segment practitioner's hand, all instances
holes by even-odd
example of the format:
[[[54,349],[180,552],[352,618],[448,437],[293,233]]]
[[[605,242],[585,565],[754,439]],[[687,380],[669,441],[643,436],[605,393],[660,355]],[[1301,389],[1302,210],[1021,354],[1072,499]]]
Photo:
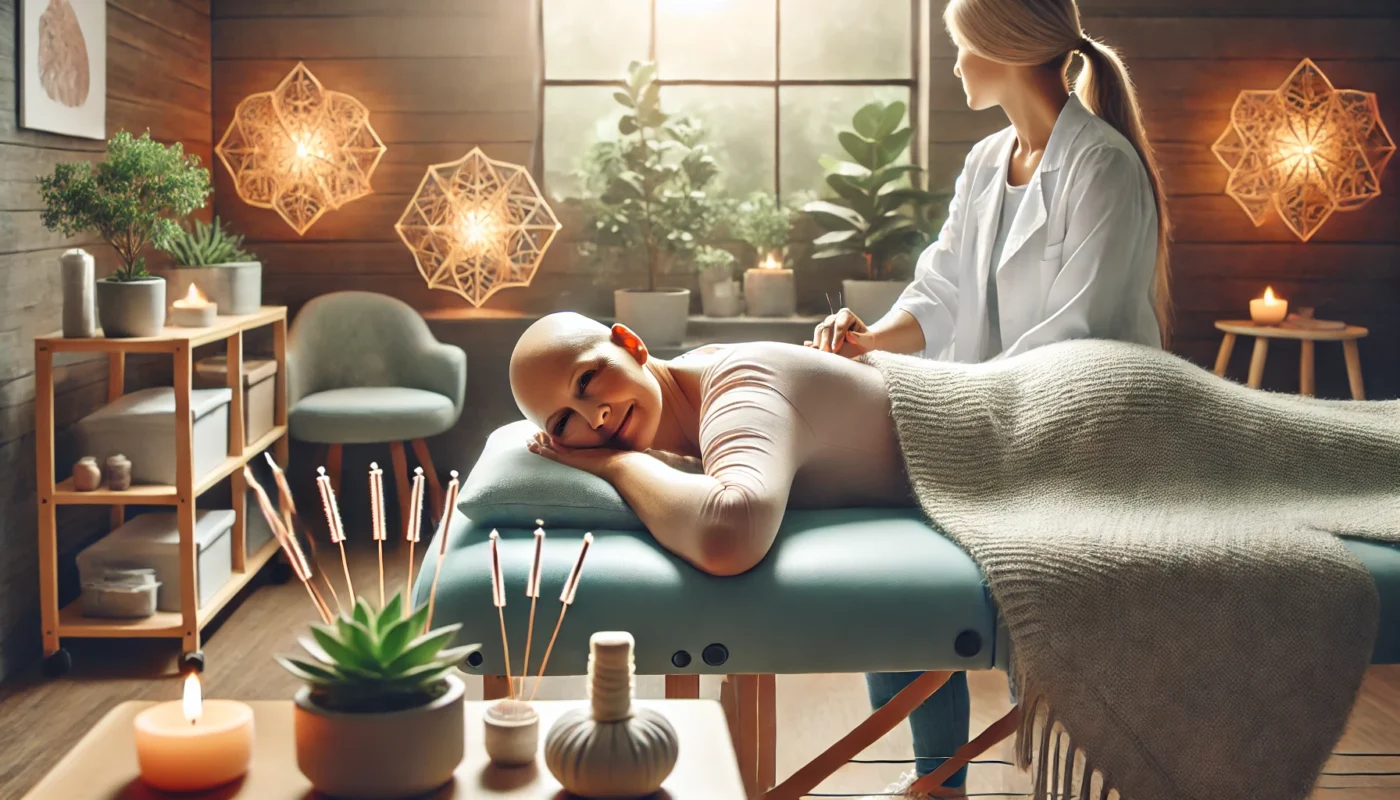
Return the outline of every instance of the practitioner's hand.
[[[585,471],[593,475],[606,478],[605,471],[625,451],[609,448],[570,448],[556,442],[546,433],[540,430],[526,446],[531,452],[561,464]]]
[[[827,317],[815,329],[814,340],[805,342],[805,345],[827,352],[833,352],[852,358],[857,357],[877,348],[875,342],[875,338],[863,321],[847,308],[843,308],[836,313]]]

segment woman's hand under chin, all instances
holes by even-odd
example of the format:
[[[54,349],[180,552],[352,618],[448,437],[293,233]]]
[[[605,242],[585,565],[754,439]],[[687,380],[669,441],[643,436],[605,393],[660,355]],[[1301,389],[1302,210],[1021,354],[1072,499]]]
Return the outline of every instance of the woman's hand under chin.
[[[567,466],[582,470],[596,476],[608,479],[607,470],[627,451],[609,448],[588,448],[578,449],[570,448],[556,442],[546,433],[542,431],[537,433],[527,446],[531,452]]]

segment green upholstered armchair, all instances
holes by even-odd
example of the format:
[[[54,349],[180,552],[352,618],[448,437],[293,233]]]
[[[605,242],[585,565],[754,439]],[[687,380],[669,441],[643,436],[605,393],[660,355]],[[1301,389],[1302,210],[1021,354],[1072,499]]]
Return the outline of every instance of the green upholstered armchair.
[[[416,310],[396,298],[370,292],[344,291],[318,296],[307,303],[296,316],[289,333],[287,351],[290,435],[296,440],[327,445],[327,471],[338,490],[342,446],[389,442],[400,498],[408,497],[405,442],[411,442],[429,484],[433,517],[439,516],[443,492],[424,439],[452,429],[462,412],[467,375],[466,355],[460,348],[438,342]],[[399,505],[407,525],[408,503],[400,501]]]

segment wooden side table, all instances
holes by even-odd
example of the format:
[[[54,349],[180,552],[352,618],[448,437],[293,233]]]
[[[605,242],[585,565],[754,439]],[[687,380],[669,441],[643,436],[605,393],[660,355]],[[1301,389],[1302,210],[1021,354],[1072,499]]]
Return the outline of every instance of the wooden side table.
[[[155,800],[168,795],[152,791],[140,779],[133,738],[133,718],[152,702],[129,701],[116,706],[85,735],[24,799],[31,800]],[[715,701],[635,699],[634,706],[655,708],[667,717],[680,737],[679,758],[660,795],[675,800],[745,800],[746,795],[721,707]],[[184,800],[305,800],[316,796],[296,764],[292,701],[249,701],[254,714],[254,741],[251,768],[241,781],[206,792],[180,794]],[[556,800],[565,796],[540,757],[533,766],[506,769],[491,766],[484,750],[482,716],[489,702],[466,702],[466,753],[451,782],[423,800]],[[587,701],[540,701],[533,704],[540,713],[540,746],[555,718]]]
[[[1289,325],[1259,325],[1249,320],[1224,320],[1215,322],[1215,327],[1224,333],[1214,370],[1215,375],[1224,376],[1238,335],[1256,337],[1246,385],[1252,388],[1260,388],[1270,339],[1299,339],[1301,348],[1299,373],[1300,393],[1307,396],[1315,396],[1314,342],[1341,342],[1353,400],[1364,400],[1365,396],[1357,340],[1368,335],[1369,331],[1363,327],[1349,325],[1342,329],[1322,330]]]

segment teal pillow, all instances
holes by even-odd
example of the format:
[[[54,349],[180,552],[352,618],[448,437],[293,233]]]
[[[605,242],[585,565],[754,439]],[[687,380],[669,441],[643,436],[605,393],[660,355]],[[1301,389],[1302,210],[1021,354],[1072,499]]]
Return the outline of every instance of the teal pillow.
[[[596,476],[552,461],[528,451],[526,445],[539,429],[531,422],[523,420],[499,428],[488,438],[481,456],[461,486],[458,497],[458,509],[478,527],[490,527],[534,529],[536,520],[544,520],[545,526],[608,530],[646,530],[644,525],[611,484]]]

